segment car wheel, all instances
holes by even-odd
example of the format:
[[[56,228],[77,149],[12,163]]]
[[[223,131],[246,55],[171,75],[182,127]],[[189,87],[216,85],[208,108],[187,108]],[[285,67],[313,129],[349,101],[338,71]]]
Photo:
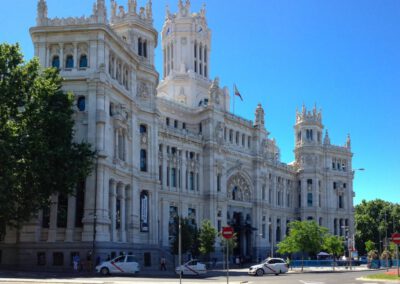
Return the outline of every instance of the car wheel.
[[[101,267],[100,273],[104,276],[105,276],[109,274],[109,269],[105,267],[103,267],[102,269]]]
[[[259,276],[263,276],[264,272],[262,269],[258,269],[256,272],[256,275]]]

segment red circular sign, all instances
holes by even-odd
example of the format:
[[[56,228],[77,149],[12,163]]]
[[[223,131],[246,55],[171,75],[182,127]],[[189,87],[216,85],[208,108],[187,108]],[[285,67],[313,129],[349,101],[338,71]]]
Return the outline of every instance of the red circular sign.
[[[222,236],[226,239],[229,239],[233,237],[234,231],[232,227],[223,227],[222,230],[222,234],[221,232]]]
[[[396,244],[400,244],[400,233],[393,233],[392,236],[392,242],[394,242]]]

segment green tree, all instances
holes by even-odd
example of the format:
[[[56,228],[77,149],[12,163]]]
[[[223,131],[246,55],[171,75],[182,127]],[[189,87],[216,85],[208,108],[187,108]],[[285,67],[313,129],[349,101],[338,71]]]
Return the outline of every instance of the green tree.
[[[365,242],[365,249],[367,253],[375,249],[375,243],[373,241],[369,240]]]
[[[196,234],[196,227],[192,225],[189,219],[187,218],[182,218],[180,219],[181,223],[181,253],[183,254],[191,251],[195,242],[196,241],[194,237]],[[175,255],[179,255],[179,217],[175,217],[174,220],[174,224],[173,224],[175,227],[173,231],[177,233],[175,237],[171,243],[171,253]]]
[[[337,236],[328,234],[324,236],[323,243],[323,247],[322,245],[323,250],[324,250],[334,256],[334,261],[338,256],[343,254],[344,252],[344,238],[340,236]],[[335,268],[335,261],[332,262],[333,267],[333,271]]]
[[[204,255],[208,255],[215,250],[215,240],[217,236],[217,231],[212,225],[210,221],[211,220],[203,220],[200,230],[199,237],[198,239],[200,244],[199,249],[200,253]]]
[[[321,250],[323,243],[324,237],[328,231],[328,229],[320,226],[314,221],[294,221],[289,224],[289,233],[284,240],[278,243],[278,252],[282,254],[288,254],[300,252],[302,255],[302,272],[303,270],[303,262],[305,253],[312,254],[316,254]]]
[[[360,254],[365,254],[368,250],[366,251],[363,245],[366,241],[370,240],[377,244],[383,243],[386,236],[390,237],[393,232],[400,230],[400,222],[397,221],[400,219],[400,205],[397,203],[392,203],[378,199],[370,201],[363,200],[360,204],[355,207],[355,226],[356,230],[355,234],[356,240],[356,247]]]
[[[5,226],[19,227],[22,223],[31,219],[39,210],[49,204],[49,197],[53,194],[71,194],[78,183],[89,174],[93,167],[94,153],[88,143],[74,143],[73,94],[64,94],[61,90],[62,79],[54,68],[41,70],[37,58],[25,63],[18,45],[0,44],[0,209],[0,234],[4,234]]]

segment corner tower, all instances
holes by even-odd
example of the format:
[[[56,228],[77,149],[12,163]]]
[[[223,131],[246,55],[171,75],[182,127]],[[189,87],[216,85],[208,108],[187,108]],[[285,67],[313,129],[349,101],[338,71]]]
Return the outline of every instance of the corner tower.
[[[177,13],[172,14],[167,7],[165,20],[162,31],[163,69],[163,79],[158,88],[158,96],[181,103],[191,107],[195,107],[208,100],[208,90],[211,83],[209,79],[210,66],[209,57],[210,59],[211,32],[207,25],[204,6],[198,13],[191,13],[191,8],[190,1],[186,0],[185,3],[179,0]]]

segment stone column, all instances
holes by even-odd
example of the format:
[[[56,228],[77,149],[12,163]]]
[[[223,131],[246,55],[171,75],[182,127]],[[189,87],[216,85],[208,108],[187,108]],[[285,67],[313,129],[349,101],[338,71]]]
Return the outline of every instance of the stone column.
[[[116,182],[114,182],[111,184],[110,193],[110,212],[111,224],[110,229],[111,241],[115,241],[117,240],[116,229]]]
[[[73,44],[74,52],[73,50],[74,64],[74,68],[77,69],[79,68],[79,64],[78,53],[77,44],[75,41]]]
[[[122,185],[119,191],[120,203],[120,216],[121,220],[120,229],[120,241],[125,242],[126,242],[126,211],[125,213],[126,207],[126,200],[125,187]]]
[[[54,242],[56,241],[57,225],[57,221],[58,199],[58,195],[54,194],[51,196],[50,213],[50,220],[49,224],[48,237],[47,242]]]
[[[60,69],[61,71],[64,67],[64,45],[63,43],[59,43],[60,51]]]
[[[73,239],[75,225],[76,209],[76,196],[72,195],[71,194],[68,198],[68,209],[67,222],[67,226],[65,234],[65,238],[64,241],[67,242],[72,242],[74,238]]]

